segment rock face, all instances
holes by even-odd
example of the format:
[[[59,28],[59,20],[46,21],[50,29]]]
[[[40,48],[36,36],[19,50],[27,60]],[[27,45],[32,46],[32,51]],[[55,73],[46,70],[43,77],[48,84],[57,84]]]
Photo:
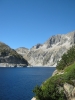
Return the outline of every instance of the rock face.
[[[28,62],[19,54],[13,49],[12,49],[7,45],[1,42],[0,43],[0,67],[12,67],[23,66],[21,65],[26,66],[28,65]]]
[[[36,98],[34,97],[30,100],[36,100]]]
[[[72,80],[73,84],[73,85],[65,82],[63,86],[59,87],[61,86],[57,87],[59,88],[59,92],[62,91],[64,91],[65,97],[66,95],[66,100],[75,100],[75,80]],[[52,75],[53,76],[59,74],[57,75],[64,74],[64,69],[63,72],[56,70],[55,70]]]
[[[25,58],[27,60],[28,60],[27,53],[28,55],[29,51],[28,49],[24,47],[19,47],[21,48],[17,48],[16,51],[17,53],[22,55],[24,59]]]
[[[32,47],[30,50],[26,49],[19,48],[16,50],[19,54],[23,55],[24,58],[28,60],[29,63],[33,66],[56,66],[58,60],[60,60],[62,55],[73,45],[75,44],[75,32],[70,32],[70,33],[62,35],[59,35],[53,36],[47,40],[44,44],[38,44]]]
[[[64,91],[67,98],[67,100],[75,100],[75,87],[67,83],[65,83],[64,86]]]

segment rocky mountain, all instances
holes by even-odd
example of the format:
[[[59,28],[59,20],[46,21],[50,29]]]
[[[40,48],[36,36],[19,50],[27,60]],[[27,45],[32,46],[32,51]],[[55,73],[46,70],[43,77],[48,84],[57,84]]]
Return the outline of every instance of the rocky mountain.
[[[28,64],[28,62],[19,54],[13,49],[12,49],[7,45],[4,43],[0,42],[0,67],[7,67],[5,66],[9,67],[13,67],[22,66],[27,66]]]
[[[29,63],[33,66],[56,66],[58,60],[60,60],[62,55],[73,45],[75,44],[75,31],[73,32],[72,32],[65,34],[59,34],[55,36],[50,37],[44,44],[38,44],[32,47],[30,50],[22,48],[18,48],[16,51],[18,52],[16,53],[22,54],[24,58],[28,60]]]

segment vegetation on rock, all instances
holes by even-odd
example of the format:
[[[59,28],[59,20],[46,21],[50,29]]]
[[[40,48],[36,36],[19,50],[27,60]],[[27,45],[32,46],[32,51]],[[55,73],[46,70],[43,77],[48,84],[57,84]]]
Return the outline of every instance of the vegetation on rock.
[[[19,54],[13,49],[12,49],[7,45],[1,42],[0,43],[0,63],[6,63],[19,64],[26,64],[27,67],[28,63],[20,54]]]

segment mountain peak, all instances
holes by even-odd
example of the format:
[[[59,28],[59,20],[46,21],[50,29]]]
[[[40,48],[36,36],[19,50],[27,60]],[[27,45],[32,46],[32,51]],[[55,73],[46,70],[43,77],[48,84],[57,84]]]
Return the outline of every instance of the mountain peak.
[[[67,52],[67,51],[71,46],[75,44],[75,31],[73,32],[72,32],[65,34],[59,34],[51,37],[43,44],[38,44],[34,46],[28,51],[24,54],[23,53],[24,58],[25,56],[26,58],[31,65],[36,66],[56,66],[58,60],[60,60],[62,55],[66,52]]]

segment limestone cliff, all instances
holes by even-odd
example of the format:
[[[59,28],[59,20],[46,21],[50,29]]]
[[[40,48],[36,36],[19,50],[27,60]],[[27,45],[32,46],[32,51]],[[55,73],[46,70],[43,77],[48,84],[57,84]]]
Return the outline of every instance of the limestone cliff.
[[[32,47],[30,50],[26,49],[18,48],[16,51],[20,54],[26,59],[27,59],[29,63],[33,66],[56,66],[58,60],[60,60],[62,55],[73,45],[75,44],[75,32],[71,32],[66,34],[61,34],[54,36],[50,37],[44,44],[38,44]]]

